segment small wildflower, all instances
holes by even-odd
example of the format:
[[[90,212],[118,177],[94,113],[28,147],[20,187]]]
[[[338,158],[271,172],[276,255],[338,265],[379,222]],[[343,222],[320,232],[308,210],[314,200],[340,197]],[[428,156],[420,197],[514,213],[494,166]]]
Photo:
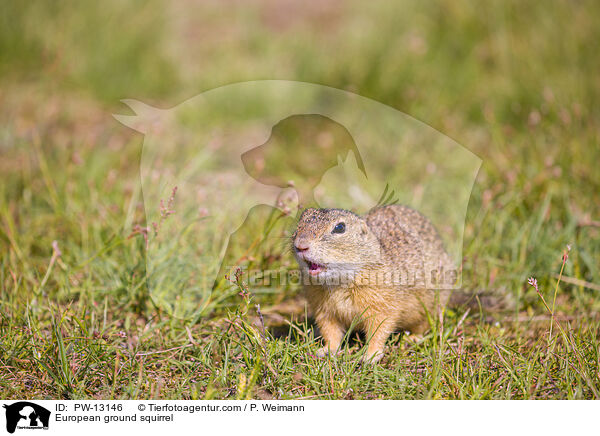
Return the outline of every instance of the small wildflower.
[[[528,280],[528,284],[535,288],[537,292],[539,292],[537,279],[530,277]]]
[[[161,198],[159,205],[160,204],[159,210],[160,216],[158,223],[152,221],[152,227],[154,231],[154,235],[157,236],[164,220],[166,220],[170,215],[175,213],[175,210],[173,210],[173,205],[175,197],[178,188],[176,185],[173,189],[169,198],[167,201],[167,205],[165,206],[164,202]]]
[[[52,243],[53,253],[53,257],[58,258],[62,256],[62,252],[60,250],[58,246],[58,243],[55,239]]]
[[[250,293],[247,284],[243,282],[243,270],[239,267],[235,269],[234,278],[232,278],[226,274],[225,277],[227,280],[236,285],[237,285],[240,290],[239,294],[244,300],[248,300],[250,297]]]
[[[151,229],[148,227],[143,227],[138,224],[135,224],[133,228],[131,233],[128,237],[127,239],[129,239],[135,236],[136,235],[141,234],[143,237],[145,242],[146,248],[147,250],[149,241],[148,240],[148,233]]]

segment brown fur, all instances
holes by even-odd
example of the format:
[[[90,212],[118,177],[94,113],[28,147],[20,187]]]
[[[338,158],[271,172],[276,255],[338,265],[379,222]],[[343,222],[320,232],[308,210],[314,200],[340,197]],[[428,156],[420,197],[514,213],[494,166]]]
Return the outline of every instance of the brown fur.
[[[306,209],[301,216],[293,240],[294,253],[301,269],[307,297],[325,344],[320,354],[337,351],[346,331],[353,322],[366,334],[368,342],[366,358],[377,360],[381,359],[386,340],[393,331],[400,329],[419,335],[429,329],[426,312],[435,314],[437,304],[446,305],[448,292],[435,290],[438,286],[432,273],[440,270],[449,271],[455,268],[444,248],[442,241],[432,224],[420,213],[405,206],[391,205],[373,209],[362,217],[343,209]],[[345,223],[344,233],[331,233],[338,223]],[[310,263],[316,264],[317,272],[310,273]]]

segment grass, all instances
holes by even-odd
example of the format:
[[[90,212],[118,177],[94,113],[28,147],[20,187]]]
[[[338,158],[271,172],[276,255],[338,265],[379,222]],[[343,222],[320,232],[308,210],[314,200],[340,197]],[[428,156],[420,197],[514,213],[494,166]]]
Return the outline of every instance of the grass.
[[[0,32],[0,174],[0,398],[162,398],[459,399],[597,399],[600,395],[600,290],[600,177],[595,164],[600,161],[599,58],[596,53],[600,7],[594,2],[554,1],[550,4],[443,2],[358,5],[329,2],[292,11],[270,3],[249,3],[221,12],[216,4],[109,3],[101,8],[65,1],[60,8],[43,3],[7,6]],[[139,98],[165,108],[206,89],[236,81],[265,78],[300,80],[342,88],[379,100],[422,120],[477,153],[484,160],[469,205],[464,238],[463,283],[467,289],[492,289],[512,297],[515,306],[507,313],[449,310],[433,319],[432,331],[419,343],[409,343],[399,333],[389,340],[385,358],[377,366],[360,365],[361,338],[351,332],[344,354],[327,360],[314,357],[320,343],[296,285],[253,289],[244,275],[221,281],[202,317],[187,321],[172,317],[150,297],[146,284],[144,237],[133,228],[146,226],[140,188],[139,169],[142,137],[112,120],[120,98]],[[291,258],[255,248],[251,254],[254,264],[269,269],[290,268]],[[254,245],[242,236],[236,242],[235,259]],[[565,263],[563,255],[568,243],[572,247]],[[536,288],[527,284],[535,276]]]

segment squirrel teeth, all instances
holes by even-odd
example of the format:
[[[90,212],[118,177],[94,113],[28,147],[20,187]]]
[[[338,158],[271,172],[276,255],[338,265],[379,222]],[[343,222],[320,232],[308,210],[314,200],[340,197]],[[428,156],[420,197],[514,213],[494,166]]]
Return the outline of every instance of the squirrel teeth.
[[[309,267],[309,273],[312,275],[316,275],[323,271],[323,266],[316,264],[312,262],[307,262]]]

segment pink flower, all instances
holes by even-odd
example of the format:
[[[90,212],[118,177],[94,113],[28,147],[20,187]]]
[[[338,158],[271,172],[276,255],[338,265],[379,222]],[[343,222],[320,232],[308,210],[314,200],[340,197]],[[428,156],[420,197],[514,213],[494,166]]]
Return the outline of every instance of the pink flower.
[[[539,292],[537,279],[530,277],[528,280],[528,284],[535,288],[537,292],[538,291]]]
[[[571,251],[571,245],[569,244],[567,244],[567,249],[563,254],[563,258],[562,256],[563,265],[568,260],[570,249]]]

